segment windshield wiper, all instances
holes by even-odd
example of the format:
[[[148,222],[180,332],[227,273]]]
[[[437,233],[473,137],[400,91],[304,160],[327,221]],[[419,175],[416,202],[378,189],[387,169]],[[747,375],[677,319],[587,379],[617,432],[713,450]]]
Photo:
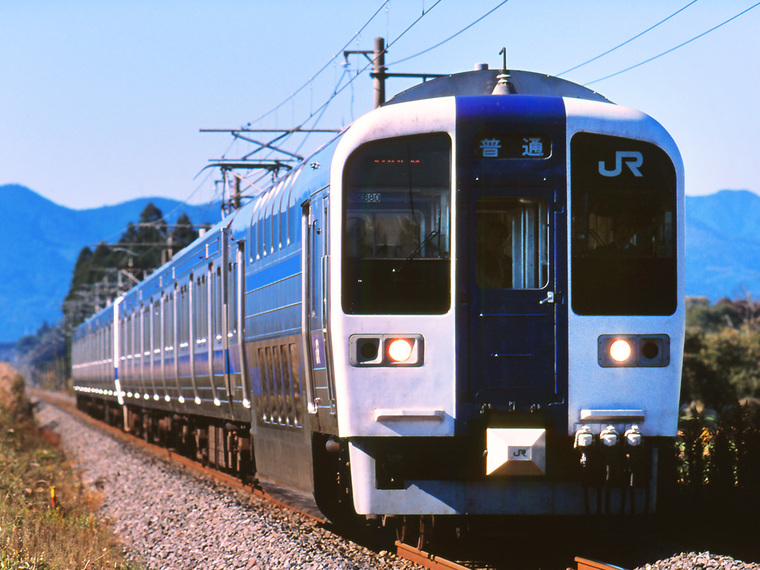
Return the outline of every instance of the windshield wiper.
[[[399,273],[405,268],[408,263],[418,255],[429,241],[440,234],[440,231],[436,229],[431,231],[425,238],[406,258],[400,265],[392,270],[393,273]]]

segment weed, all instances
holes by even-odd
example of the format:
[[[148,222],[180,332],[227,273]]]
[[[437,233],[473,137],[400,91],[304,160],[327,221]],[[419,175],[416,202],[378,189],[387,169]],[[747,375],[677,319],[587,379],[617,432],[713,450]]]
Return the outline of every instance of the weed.
[[[53,446],[55,439],[45,435],[34,423],[31,410],[23,389],[23,379],[12,371],[7,365],[0,363],[0,570],[61,570],[75,568],[136,570],[140,568],[124,560],[122,547],[107,527],[93,515],[98,505],[98,498],[84,490],[77,476],[65,462],[62,453]]]

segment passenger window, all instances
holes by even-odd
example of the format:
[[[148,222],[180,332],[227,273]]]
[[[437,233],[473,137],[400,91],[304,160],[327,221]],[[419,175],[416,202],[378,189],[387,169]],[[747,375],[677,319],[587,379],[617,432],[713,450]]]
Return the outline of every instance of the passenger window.
[[[548,213],[546,201],[542,198],[522,196],[489,196],[479,198],[476,203],[475,222],[475,237],[476,283],[480,289],[540,289],[548,284]]]

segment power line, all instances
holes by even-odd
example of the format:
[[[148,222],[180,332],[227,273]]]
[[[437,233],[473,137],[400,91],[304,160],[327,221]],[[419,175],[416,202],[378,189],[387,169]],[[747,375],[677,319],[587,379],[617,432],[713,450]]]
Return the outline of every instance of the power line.
[[[334,98],[345,90],[349,86],[371,66],[374,65],[374,61],[369,61],[365,66],[358,71],[356,75],[349,79],[344,86],[335,89],[326,102],[310,114],[308,118],[303,121],[297,128],[301,128],[307,122],[321,111],[334,100]],[[402,32],[386,46],[385,51],[387,52],[389,48],[399,41],[401,38],[420,22],[420,20],[432,11],[443,0],[437,0],[431,7],[423,11],[419,17],[415,20]]]
[[[698,1],[699,0],[693,0],[688,4],[640,33],[610,49],[582,63],[555,75],[558,77],[567,74],[603,57],[637,39],[672,18]]]
[[[265,113],[261,115],[249,123],[249,125],[254,124],[275,112],[311,84],[334,60],[340,56],[343,52],[366,28],[375,18],[380,12],[391,0],[385,0],[381,5],[365,23],[337,53],[321,68],[309,79],[302,85],[277,105]]]
[[[753,5],[732,17],[702,33],[682,43],[659,54],[639,63],[622,70],[592,81],[585,84],[586,86],[606,80],[634,69],[646,64],[689,44],[734,20],[745,14],[756,7],[760,5],[760,2]]]
[[[461,29],[454,34],[442,41],[420,52],[397,61],[388,65],[395,65],[412,59],[424,54],[437,48],[460,35],[487,17],[507,3],[510,0],[503,0],[503,1],[467,26]]]
[[[369,61],[365,66],[358,71],[356,75],[350,78],[343,86],[338,87],[346,74],[341,75],[335,88],[326,101],[316,109],[311,112],[307,118],[301,121],[299,125],[292,129],[293,133],[299,131],[309,121],[317,115],[321,116],[332,101],[341,93],[346,89],[371,66],[374,65],[374,61]],[[428,9],[422,11],[421,15],[414,20],[410,25],[386,46],[386,51],[420,22],[420,20],[432,11],[443,0],[438,0]],[[253,121],[255,122],[267,115],[268,113]],[[285,103],[284,100],[278,107]],[[372,17],[376,16],[379,10]],[[360,32],[354,35],[355,38]]]

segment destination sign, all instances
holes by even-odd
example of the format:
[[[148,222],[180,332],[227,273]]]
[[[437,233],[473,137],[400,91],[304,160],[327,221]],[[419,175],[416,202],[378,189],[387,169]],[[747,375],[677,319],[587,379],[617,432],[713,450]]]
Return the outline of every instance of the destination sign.
[[[493,159],[539,159],[548,158],[551,154],[551,138],[543,135],[488,135],[475,138],[473,150],[476,158]]]

